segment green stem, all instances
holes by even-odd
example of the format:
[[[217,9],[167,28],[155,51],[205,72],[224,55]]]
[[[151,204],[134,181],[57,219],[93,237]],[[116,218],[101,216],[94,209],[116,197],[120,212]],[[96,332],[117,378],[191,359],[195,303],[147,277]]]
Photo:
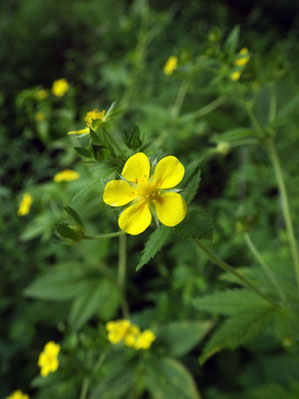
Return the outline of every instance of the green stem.
[[[270,98],[269,111],[269,119],[268,117],[269,123],[270,123],[274,121],[275,120],[277,104],[277,99],[274,86],[273,84],[270,88],[271,92]]]
[[[194,239],[195,243],[205,252],[214,263],[227,272],[228,272],[234,275],[246,286],[252,290],[259,296],[269,303],[273,306],[278,307],[276,306],[280,306],[274,302],[271,298],[266,295],[261,291],[257,288],[248,280],[232,267],[213,254],[213,252],[209,249],[198,239]]]
[[[221,105],[226,101],[225,97],[220,97],[215,100],[214,100],[205,106],[199,109],[193,113],[194,116],[200,118],[208,114],[213,111]]]
[[[83,379],[81,391],[80,395],[80,399],[86,399],[87,395],[90,382],[90,379],[87,377]]]
[[[107,130],[108,129],[106,129],[102,126],[103,131],[105,132],[106,136],[108,139],[112,144],[117,151],[123,158],[123,160],[126,160],[126,156],[123,151],[119,146],[117,143]]]
[[[183,82],[179,89],[174,105],[172,109],[172,116],[173,120],[176,120],[179,115],[180,111],[184,101],[189,86],[189,82],[185,81],[183,81]]]
[[[282,210],[285,222],[287,234],[294,265],[297,282],[298,288],[299,290],[299,258],[296,240],[289,206],[288,197],[285,184],[281,167],[278,156],[276,150],[272,141],[268,141],[267,146],[272,164],[273,166],[277,182],[280,193]]]
[[[269,267],[262,258],[260,254],[254,245],[248,233],[244,233],[244,239],[247,245],[251,252],[262,267],[266,274],[267,274],[273,285],[276,289],[282,301],[286,301],[286,297],[277,280]]]
[[[118,231],[120,232],[110,233],[94,236],[88,236],[84,235],[83,238],[84,239],[103,239],[117,237],[124,235],[126,234],[122,231]]]
[[[129,310],[125,293],[126,271],[126,254],[127,250],[126,245],[126,235],[121,235],[119,238],[119,253],[118,274],[118,283],[120,291],[121,297],[121,305],[124,318],[128,319],[129,317]]]

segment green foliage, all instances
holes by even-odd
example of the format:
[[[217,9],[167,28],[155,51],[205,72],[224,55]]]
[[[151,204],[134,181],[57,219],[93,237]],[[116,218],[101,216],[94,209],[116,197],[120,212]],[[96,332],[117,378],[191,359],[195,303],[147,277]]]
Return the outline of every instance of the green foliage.
[[[199,208],[190,209],[186,217],[183,222],[178,225],[174,230],[180,236],[184,238],[203,239],[212,240],[213,232],[213,223],[205,211]]]

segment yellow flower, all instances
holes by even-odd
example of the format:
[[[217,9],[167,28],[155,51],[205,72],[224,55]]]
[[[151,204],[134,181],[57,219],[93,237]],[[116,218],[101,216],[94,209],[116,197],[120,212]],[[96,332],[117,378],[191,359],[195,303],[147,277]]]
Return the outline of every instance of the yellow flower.
[[[41,122],[45,120],[45,114],[41,112],[37,112],[35,115],[35,119],[37,122]]]
[[[85,120],[87,127],[83,129],[76,131],[71,131],[66,134],[82,134],[89,133],[89,128],[92,127],[90,128],[94,127],[94,122],[96,122],[96,127],[100,124],[104,122],[105,122],[105,110],[100,111],[97,109],[93,109],[95,110],[89,111],[86,115]]]
[[[178,60],[176,56],[173,55],[169,57],[169,58],[165,64],[163,70],[166,75],[171,75],[174,71],[176,69]]]
[[[131,324],[129,320],[118,320],[116,321],[111,321],[106,324],[106,328],[108,332],[108,339],[112,344],[116,344],[122,341],[128,329],[130,328]]]
[[[78,172],[72,170],[66,169],[62,171],[55,174],[54,178],[53,178],[55,182],[70,181],[78,179],[80,176]]]
[[[129,158],[125,164],[121,173],[123,180],[113,180],[107,183],[104,190],[103,199],[106,204],[114,207],[126,205],[134,200],[133,205],[129,206],[120,214],[118,222],[120,228],[128,234],[135,235],[142,233],[150,224],[152,219],[151,209],[153,209],[161,223],[167,226],[175,226],[183,220],[187,212],[187,206],[183,197],[176,192],[169,192],[168,189],[171,189],[178,185],[183,178],[185,171],[184,167],[175,156],[168,156],[159,161],[155,169],[154,175],[150,178],[150,161],[144,153],[137,153]]]
[[[49,94],[48,90],[44,89],[42,89],[38,91],[35,95],[36,100],[41,101],[47,98]]]
[[[60,344],[55,344],[52,340],[45,345],[44,350],[44,351],[40,353],[38,360],[38,366],[42,368],[40,372],[42,377],[46,377],[49,373],[54,372],[58,369],[59,363],[58,359],[58,355],[60,351]]]
[[[243,66],[247,64],[250,59],[250,55],[248,54],[249,52],[247,48],[242,48],[239,53],[238,60],[237,58],[234,62],[234,65],[239,66]]]
[[[233,81],[237,81],[239,80],[241,76],[241,72],[240,71],[236,71],[234,72],[230,75],[230,79]]]
[[[23,197],[19,205],[18,214],[19,216],[23,216],[28,214],[30,211],[33,200],[32,196],[28,193],[24,193]]]
[[[69,85],[66,79],[58,79],[60,80],[56,80],[53,82],[52,91],[53,94],[58,97],[62,97],[68,90],[69,89]]]
[[[27,394],[23,394],[21,390],[17,390],[15,391],[8,397],[5,399],[29,399],[29,396]]]
[[[138,349],[142,349],[146,350],[149,349],[152,343],[156,338],[155,334],[150,330],[148,329],[144,331],[138,336],[138,337],[136,342],[134,346],[135,349],[140,350]]]

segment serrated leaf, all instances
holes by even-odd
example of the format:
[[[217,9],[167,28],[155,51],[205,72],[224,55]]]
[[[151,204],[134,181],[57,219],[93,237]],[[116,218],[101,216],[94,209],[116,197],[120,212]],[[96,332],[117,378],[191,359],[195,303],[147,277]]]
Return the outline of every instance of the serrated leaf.
[[[77,224],[84,228],[84,224],[83,224],[82,220],[79,215],[73,208],[69,206],[65,206],[64,208],[69,215]]]
[[[213,233],[213,229],[214,229],[212,220],[209,217],[201,208],[197,208],[188,211],[186,218],[179,224],[175,226],[174,231],[179,235],[184,238],[191,238],[212,240]]]
[[[60,222],[59,223],[55,223],[55,228],[60,235],[61,236],[64,238],[74,240],[79,240],[81,239],[81,235],[77,232],[64,223]]]
[[[75,150],[82,156],[86,157],[91,158],[91,154],[86,148],[80,147],[74,147]]]
[[[110,280],[106,279],[101,279],[103,280],[89,281],[89,285],[86,285],[84,291],[81,291],[80,297],[78,295],[72,305],[69,317],[69,321],[73,329],[79,329],[85,323],[93,316],[100,311],[101,307],[105,307],[110,298],[112,291],[115,293],[116,288]]]
[[[151,398],[156,399],[168,399],[172,398],[183,399],[200,399],[200,395],[189,371],[185,368],[183,364],[172,358],[168,358],[155,358],[151,360],[151,363],[146,365],[145,372],[145,379],[147,388],[151,395]]]
[[[238,312],[233,315],[224,321],[212,336],[205,347],[200,359],[200,363],[202,364],[215,353],[223,349],[235,349],[253,339],[271,323],[276,310],[274,307],[269,305],[266,302],[256,307],[249,308],[244,311]]]
[[[258,133],[256,130],[247,128],[238,128],[236,129],[232,129],[217,135],[213,136],[212,141],[217,143],[222,142],[227,142],[229,143],[238,140],[240,140],[248,138],[256,138],[258,137]]]
[[[213,326],[213,322],[208,320],[204,321],[178,321],[170,322],[160,327],[157,334],[159,341],[161,340],[164,344],[169,352],[174,356],[181,356],[187,353],[201,341],[210,330]]]
[[[240,30],[240,26],[238,25],[236,25],[232,30],[228,36],[225,42],[224,46],[229,52],[234,53],[236,50],[237,45],[239,37]]]
[[[216,292],[212,294],[199,298],[193,299],[193,304],[197,310],[202,311],[209,312],[215,314],[232,315],[238,312],[242,311],[246,312],[246,309],[258,306],[264,302],[264,301],[253,292],[246,289],[239,289],[235,288],[237,289],[232,289],[221,292]]]
[[[146,263],[148,263],[151,258],[153,258],[166,242],[171,232],[171,229],[165,226],[161,226],[154,231],[146,242],[144,250],[142,252],[139,262],[137,266],[136,271],[140,270]]]

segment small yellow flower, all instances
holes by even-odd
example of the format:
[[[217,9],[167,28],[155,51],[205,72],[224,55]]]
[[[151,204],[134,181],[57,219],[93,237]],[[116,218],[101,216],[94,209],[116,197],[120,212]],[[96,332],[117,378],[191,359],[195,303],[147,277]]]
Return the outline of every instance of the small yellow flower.
[[[35,119],[37,122],[41,122],[45,120],[45,114],[41,112],[37,112],[35,115]]]
[[[52,341],[50,341],[45,345],[44,350],[44,351],[40,353],[38,360],[38,366],[42,368],[40,372],[42,377],[46,377],[49,373],[54,372],[58,369],[59,363],[58,359],[58,355],[60,351],[60,345]]]
[[[163,70],[166,75],[172,75],[175,69],[177,68],[177,64],[178,60],[176,56],[173,55],[169,57],[169,58],[165,64]]]
[[[234,62],[234,65],[239,66],[243,66],[247,64],[250,59],[250,57],[249,52],[247,48],[242,48],[239,53],[238,60],[237,58]]]
[[[135,202],[128,207],[120,214],[118,222],[120,228],[128,234],[135,235],[142,233],[150,224],[152,219],[151,208],[153,209],[161,223],[167,226],[174,226],[180,223],[184,219],[187,212],[187,206],[184,199],[179,193],[167,190],[172,189],[180,183],[183,178],[185,171],[184,167],[175,156],[168,156],[159,161],[155,169],[154,175],[150,178],[150,163],[148,157],[143,153],[137,153],[129,158],[125,164],[121,173],[123,180],[113,180],[107,183],[104,190],[103,199],[106,204],[115,207],[126,205],[133,201]]]
[[[29,399],[29,396],[27,394],[23,394],[21,390],[17,390],[15,391],[8,397],[5,399]]]
[[[63,181],[70,181],[78,179],[80,176],[78,172],[72,170],[66,169],[56,174],[55,175],[53,179],[55,182],[59,183]]]
[[[58,97],[62,97],[68,90],[69,89],[69,85],[66,79],[58,79],[60,80],[56,80],[53,82],[52,91],[53,94]]]
[[[146,350],[149,349],[152,343],[156,338],[155,334],[152,331],[148,329],[144,331],[138,336],[138,337],[134,346],[135,349],[137,350],[142,349]]]
[[[33,200],[32,196],[28,193],[24,193],[23,197],[19,205],[18,214],[19,216],[23,216],[28,214],[30,211]]]
[[[230,79],[233,81],[237,81],[239,80],[241,76],[241,72],[240,71],[236,71],[234,72],[230,75]]]
[[[116,321],[111,321],[106,324],[106,328],[108,332],[108,339],[112,344],[116,344],[122,341],[128,329],[130,328],[131,324],[129,320],[118,320]]]
[[[86,115],[85,120],[87,127],[83,129],[76,131],[71,131],[66,134],[82,134],[89,133],[89,128],[92,127],[90,128],[94,127],[94,123],[96,122],[96,127],[100,124],[104,122],[105,122],[105,110],[100,111],[97,109],[93,109],[95,110],[89,111]]]
[[[49,96],[49,94],[48,90],[44,89],[42,89],[38,91],[35,95],[36,100],[41,101],[45,99]]]

